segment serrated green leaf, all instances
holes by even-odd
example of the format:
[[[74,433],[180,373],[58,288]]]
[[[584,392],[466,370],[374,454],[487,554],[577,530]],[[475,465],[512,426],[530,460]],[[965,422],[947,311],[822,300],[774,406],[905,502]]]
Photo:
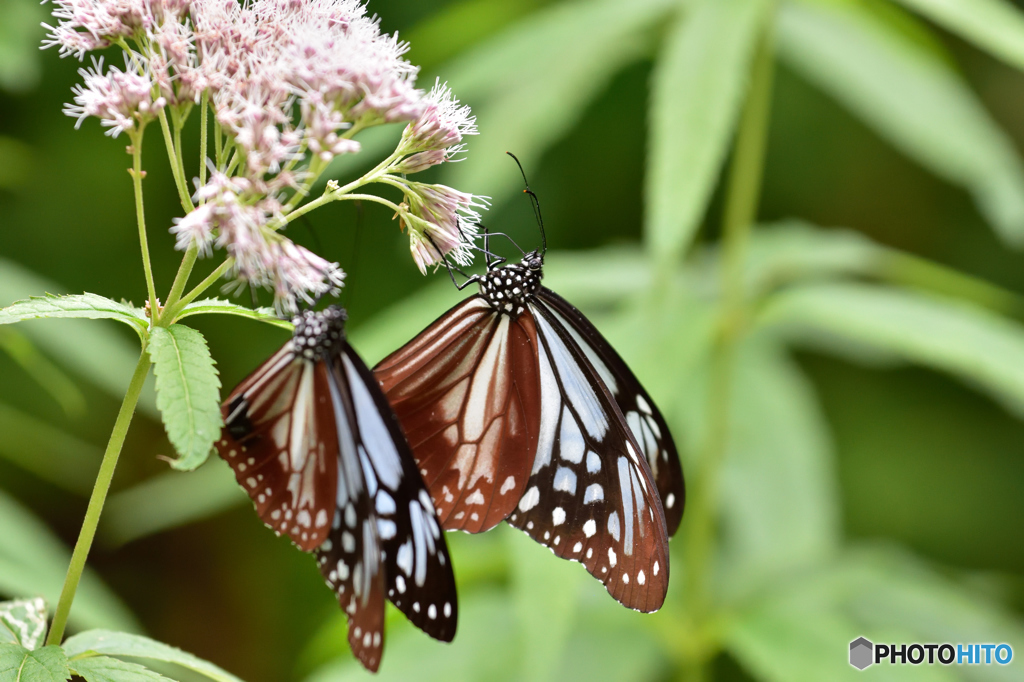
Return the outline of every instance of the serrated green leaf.
[[[933,20],[951,32],[956,33],[999,58],[1020,69],[1024,69],[1024,13],[1005,0],[895,0]]]
[[[6,602],[0,602],[0,641],[17,644],[31,650],[38,648],[43,643],[47,630],[47,612],[46,605],[43,599],[38,597],[33,599],[17,600]]]
[[[155,682],[170,681],[170,679],[139,664],[125,661],[106,656],[88,656],[70,661],[70,667],[75,674],[83,678],[88,682]]]
[[[92,382],[117,400],[121,400],[137,363],[138,354],[137,345],[125,339],[118,329],[86,320],[70,318],[62,319],[23,321],[17,328],[58,363]],[[0,306],[46,291],[60,293],[63,287],[14,262],[0,257]],[[151,381],[147,382],[139,401],[139,410],[150,418],[159,419]]]
[[[57,603],[66,574],[71,553],[46,525],[0,490],[0,557],[0,594],[16,597],[30,597],[41,596],[52,604]],[[113,627],[125,630],[138,630],[139,626],[128,609],[91,569],[87,568],[80,583],[69,618],[72,627]]]
[[[980,308],[958,301],[887,287],[862,284],[822,283],[793,287],[776,295],[765,305],[760,318],[761,324],[781,327],[794,341],[813,344],[820,349],[842,352],[854,344],[948,372],[986,391],[1017,415],[1024,415],[1024,326]]]
[[[746,92],[751,64],[769,4],[761,0],[696,0],[670,30],[655,67],[649,113],[650,129],[646,184],[645,240],[651,256],[666,261],[678,261],[693,239],[702,220],[726,157]]]
[[[94,294],[87,294],[58,296],[49,294],[16,302],[0,310],[0,324],[10,324],[36,318],[67,318],[112,319],[128,324],[143,338],[149,326],[149,320],[141,309]]]
[[[271,308],[265,308],[251,309],[228,301],[217,299],[208,299],[191,303],[184,308],[177,318],[179,320],[193,315],[204,314],[221,314],[238,316],[267,323],[291,331],[294,326],[290,321],[281,319]]]
[[[179,649],[142,636],[104,630],[91,630],[71,637],[63,643],[63,649],[71,659],[89,652],[111,656],[119,656],[155,660],[175,664],[198,673],[217,682],[242,682],[241,680],[215,665]]]
[[[0,644],[0,682],[66,682],[70,677],[66,655],[59,646],[49,646],[33,651],[14,644]]]
[[[942,60],[856,4],[788,2],[780,7],[778,18],[778,39],[780,54],[791,67],[849,109],[900,150],[941,177],[970,191],[983,215],[1004,239],[1016,245],[1024,245],[1024,167],[1011,139],[1004,133],[961,77]]]
[[[473,106],[480,129],[489,133],[466,140],[470,153],[464,161],[445,168],[445,182],[468,191],[489,195],[497,206],[521,188],[521,179],[505,152],[513,151],[528,169],[535,167],[544,152],[571,129],[588,105],[623,67],[641,58],[653,42],[652,26],[679,4],[674,0],[634,0],[624,12],[621,0],[594,0],[559,4],[533,14],[438,71],[463,101]]]
[[[168,328],[155,328],[151,333],[149,351],[156,377],[157,405],[161,412],[167,433],[180,458],[171,463],[174,468],[185,471],[193,470],[205,462],[221,430],[223,423],[220,411],[220,383],[217,371],[205,340],[200,332],[176,323]]]

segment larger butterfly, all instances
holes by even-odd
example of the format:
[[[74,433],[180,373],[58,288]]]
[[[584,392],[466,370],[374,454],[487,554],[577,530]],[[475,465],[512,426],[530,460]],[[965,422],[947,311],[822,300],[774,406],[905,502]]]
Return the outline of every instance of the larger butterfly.
[[[345,312],[332,306],[321,312],[306,312],[296,318],[293,337],[234,390],[223,405],[225,425],[217,450],[233,469],[239,483],[251,497],[262,520],[278,534],[287,534],[302,550],[315,552],[319,568],[349,618],[349,641],[354,654],[369,670],[376,671],[382,656],[385,594],[416,625],[434,638],[451,642],[457,623],[456,589],[450,559],[434,508],[398,422],[368,368],[348,344],[344,334]]]
[[[656,611],[663,603],[668,581],[668,537],[679,527],[685,499],[684,480],[676,449],[663,417],[628,367],[595,328],[576,308],[540,284],[545,250],[526,254],[518,265],[488,258],[486,275],[469,277],[462,287],[477,281],[480,291],[447,312],[413,340],[377,365],[374,371],[406,433],[445,528],[481,533],[506,519],[563,558],[579,561],[624,605],[642,611]]]

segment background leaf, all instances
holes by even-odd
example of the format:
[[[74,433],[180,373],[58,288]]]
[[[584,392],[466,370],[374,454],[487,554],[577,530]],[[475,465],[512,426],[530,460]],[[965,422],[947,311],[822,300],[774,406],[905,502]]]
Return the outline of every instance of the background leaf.
[[[1011,3],[1004,0],[897,0],[903,4],[940,24],[945,28],[960,35],[1019,69],[1024,69],[1024,14]]]
[[[1003,238],[1015,245],[1024,245],[1024,168],[1011,140],[997,125],[959,75],[930,52],[889,27],[854,3],[825,3],[789,2],[780,7],[778,18],[779,50],[786,63],[823,91],[831,95],[900,150],[941,177],[972,192],[980,210]]]
[[[472,106],[480,128],[488,133],[468,140],[467,160],[447,168],[446,182],[458,188],[491,196],[495,204],[501,203],[521,186],[521,178],[504,151],[515,152],[529,173],[547,148],[562,137],[579,119],[587,105],[606,87],[612,76],[626,65],[639,59],[651,43],[647,31],[672,8],[672,0],[640,0],[630,3],[629,12],[616,0],[590,0],[560,4],[537,12],[440,70],[461,99]]]
[[[0,456],[46,481],[68,491],[84,496],[91,491],[102,453],[101,449],[53,427],[49,424],[8,406],[0,404],[0,433],[4,434],[0,441]]]
[[[38,82],[42,72],[39,50],[39,42],[43,36],[43,29],[39,26],[47,17],[46,11],[30,0],[5,0],[3,6],[4,20],[0,26],[0,88],[12,92],[24,92],[34,87]]]
[[[180,458],[171,463],[174,468],[184,471],[195,469],[206,460],[222,427],[218,374],[204,338],[199,332],[183,325],[176,324],[166,328],[155,328],[151,334],[149,351],[154,367],[157,391],[157,404],[161,411],[168,436]]]
[[[952,300],[877,286],[841,283],[824,283],[791,288],[777,295],[764,309],[761,320],[763,324],[785,326],[794,339],[827,350],[838,350],[844,347],[829,340],[859,344],[950,373],[989,393],[1015,414],[1024,415],[1024,328],[997,315]]]
[[[654,72],[649,116],[651,133],[647,163],[645,239],[651,255],[660,260],[670,262],[678,260],[693,239],[702,219],[724,163],[746,90],[750,65],[768,4],[760,0],[695,0],[670,30]]]
[[[204,465],[186,475],[179,472],[164,473],[112,495],[107,504],[101,522],[101,533],[105,541],[113,545],[120,545],[167,530],[213,517],[227,509],[243,505],[250,500],[236,482],[227,464],[218,457],[213,457]]]
[[[0,491],[0,526],[4,531],[0,536],[0,594],[25,598],[41,596],[50,604],[57,603],[70,559],[70,553],[48,528],[20,505]],[[87,569],[80,584],[70,616],[70,622],[73,628],[94,627],[107,627],[136,631],[140,627],[131,613],[111,590],[102,583],[93,571]]]
[[[726,636],[731,652],[761,680],[792,682],[863,679],[864,673],[851,667],[840,647],[861,636],[880,643],[942,642],[1007,642],[1016,649],[1023,633],[997,606],[941,577],[918,562],[891,550],[850,551],[830,567],[795,578],[787,588],[760,600],[738,616]],[[1010,665],[945,667],[940,665],[900,666],[880,665],[871,669],[872,678],[891,680],[1017,680],[1023,667],[1016,658]]]

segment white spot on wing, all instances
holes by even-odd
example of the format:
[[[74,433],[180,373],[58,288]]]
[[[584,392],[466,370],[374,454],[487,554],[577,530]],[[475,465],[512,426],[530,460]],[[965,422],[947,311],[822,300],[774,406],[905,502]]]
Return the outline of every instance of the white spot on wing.
[[[523,496],[518,504],[520,511],[524,512],[528,511],[537,505],[540,496],[537,486],[532,486]]]
[[[563,524],[565,522],[566,516],[564,509],[561,507],[556,507],[552,513],[553,524],[556,526]]]
[[[588,486],[584,495],[584,504],[589,504],[594,502],[604,500],[603,491],[603,487],[599,484],[595,483]]]
[[[554,477],[553,486],[555,490],[568,492],[574,495],[576,492],[577,480],[576,475],[572,470],[565,467],[559,467],[556,472]]]
[[[585,534],[588,538],[593,536],[596,532],[596,524],[594,520],[590,519],[584,524],[583,529]]]

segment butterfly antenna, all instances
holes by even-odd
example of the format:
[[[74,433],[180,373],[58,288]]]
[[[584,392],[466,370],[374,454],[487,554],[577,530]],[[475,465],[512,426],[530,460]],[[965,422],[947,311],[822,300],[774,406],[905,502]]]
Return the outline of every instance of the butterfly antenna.
[[[541,234],[542,242],[542,247],[541,256],[545,255],[547,250],[546,233],[544,227],[539,200],[537,196],[529,186],[525,172],[518,158],[512,152],[506,152],[515,162],[519,168],[523,178],[525,187],[524,192],[530,196],[536,219]]]

